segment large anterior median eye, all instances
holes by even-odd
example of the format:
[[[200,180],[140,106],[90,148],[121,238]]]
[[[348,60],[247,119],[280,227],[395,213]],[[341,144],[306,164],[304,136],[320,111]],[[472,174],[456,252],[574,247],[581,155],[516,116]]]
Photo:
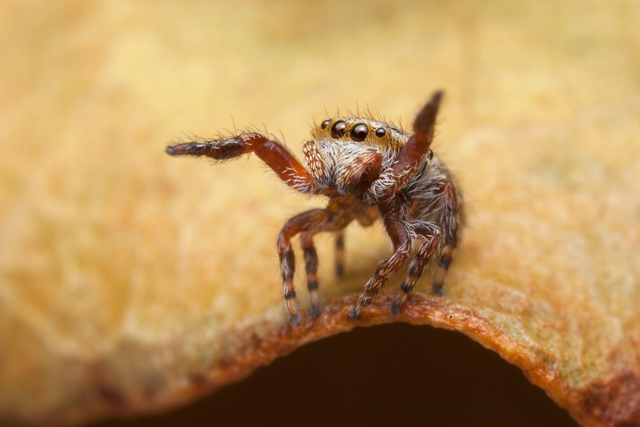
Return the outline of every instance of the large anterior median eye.
[[[332,138],[336,138],[334,139],[340,138],[344,135],[347,125],[344,121],[337,121],[333,126],[331,130],[331,134]]]
[[[367,137],[368,133],[368,127],[364,124],[357,124],[352,128],[350,136],[353,141],[360,142],[364,140]]]

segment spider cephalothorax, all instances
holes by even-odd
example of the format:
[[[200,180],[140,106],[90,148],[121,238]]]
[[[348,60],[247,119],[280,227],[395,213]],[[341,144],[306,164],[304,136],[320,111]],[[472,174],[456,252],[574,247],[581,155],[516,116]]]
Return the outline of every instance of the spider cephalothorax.
[[[312,236],[320,232],[336,232],[336,273],[343,273],[344,229],[354,219],[364,226],[372,225],[380,217],[393,246],[393,255],[380,263],[374,275],[365,286],[365,291],[350,312],[352,319],[358,319],[363,306],[367,306],[384,286],[389,277],[404,265],[416,240],[423,240],[410,264],[408,275],[391,305],[391,314],[396,315],[430,261],[438,259],[438,266],[432,284],[433,292],[440,294],[453,254],[458,243],[462,221],[461,194],[451,174],[430,149],[434,134],[434,127],[442,93],[437,91],[418,114],[413,124],[413,135],[408,135],[391,125],[368,118],[348,117],[328,119],[312,129],[312,139],[303,144],[305,168],[284,145],[260,133],[250,132],[216,140],[184,143],[166,147],[166,152],[171,155],[205,156],[218,160],[230,160],[252,151],[269,166],[283,182],[301,193],[328,196],[329,202],[325,209],[314,209],[295,216],[286,222],[278,237],[277,248],[280,259],[285,302],[290,322],[295,324],[299,319],[299,310],[293,283],[295,260],[291,239],[299,233],[304,254],[312,317],[321,312],[317,276],[318,260]]]

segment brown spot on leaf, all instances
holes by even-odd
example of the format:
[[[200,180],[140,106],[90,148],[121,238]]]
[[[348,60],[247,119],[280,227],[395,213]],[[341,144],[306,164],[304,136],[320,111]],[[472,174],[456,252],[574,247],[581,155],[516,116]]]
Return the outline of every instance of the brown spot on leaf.
[[[123,408],[126,404],[126,396],[123,392],[112,386],[107,384],[96,384],[95,389],[100,400],[101,400],[109,406],[116,408]]]
[[[619,427],[640,426],[640,378],[637,371],[626,371],[617,374],[607,381],[598,381],[593,383],[585,389],[579,392],[581,409],[587,417],[599,420],[606,426]]]

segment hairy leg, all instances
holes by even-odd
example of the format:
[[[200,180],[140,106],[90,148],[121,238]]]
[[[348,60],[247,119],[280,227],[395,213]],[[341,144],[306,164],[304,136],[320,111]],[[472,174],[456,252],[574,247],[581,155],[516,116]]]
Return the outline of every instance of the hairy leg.
[[[204,156],[223,161],[238,158],[245,154],[253,152],[273,170],[282,181],[292,188],[303,193],[308,193],[315,189],[313,182],[306,170],[291,152],[283,145],[277,141],[269,140],[266,136],[259,133],[244,133],[230,138],[209,141],[184,143],[166,147],[166,153],[172,156]]]
[[[344,241],[344,237],[345,233],[344,230],[336,231],[335,249],[335,268],[336,276],[341,277],[344,273],[345,254]]]
[[[414,177],[424,162],[427,155],[434,136],[435,122],[443,92],[436,92],[419,113],[413,123],[414,134],[407,142],[402,149],[395,162],[390,167],[383,171],[366,192],[366,197],[373,201],[381,200],[398,192]]]
[[[443,179],[440,183],[444,208],[441,221],[444,240],[444,246],[440,257],[439,264],[432,286],[433,292],[437,295],[442,295],[442,289],[452,260],[453,254],[457,246],[459,235],[461,218],[459,210],[460,206],[460,200],[457,189],[453,181]]]
[[[386,230],[392,243],[394,253],[391,257],[383,261],[379,264],[373,277],[369,280],[365,286],[365,291],[360,297],[357,303],[350,312],[350,316],[353,320],[357,320],[360,316],[362,307],[370,305],[373,299],[385,285],[389,277],[403,266],[407,259],[411,246],[411,239],[405,219],[400,217],[400,204],[394,198],[391,202],[381,203],[380,208]]]
[[[309,293],[313,316],[316,317],[321,308],[319,299],[317,274],[318,262],[317,253],[312,239],[315,234],[325,231],[330,232],[339,232],[345,228],[352,219],[351,215],[339,209],[339,205],[331,204],[325,209],[314,209],[295,216],[286,222],[278,237],[278,252],[280,259],[286,309],[291,323],[296,324],[299,319],[299,311],[293,281],[295,270],[295,257],[291,243],[291,239],[298,234],[302,233],[301,238],[301,243],[304,253],[306,268]],[[340,213],[336,216],[336,209]]]
[[[303,232],[317,232],[322,230],[328,221],[329,215],[327,211],[323,209],[314,209],[295,216],[286,222],[278,237],[277,247],[281,265],[281,270],[285,303],[290,322],[295,325],[299,320],[299,311],[293,281],[295,270],[295,256],[291,243],[291,239],[296,235]]]
[[[437,253],[440,246],[440,231],[438,226],[432,223],[422,223],[415,227],[416,231],[425,241],[419,248],[409,268],[408,276],[400,287],[400,291],[393,300],[390,312],[393,316],[397,315],[400,311],[408,295],[416,285],[422,274],[424,269],[428,264],[432,257]]]
[[[313,240],[313,232],[306,232],[301,234],[301,245],[303,250],[305,262],[305,267],[307,278],[307,283],[311,307],[311,314],[314,319],[321,313],[321,306],[318,289],[318,280],[317,276],[318,264],[318,258],[316,249]]]

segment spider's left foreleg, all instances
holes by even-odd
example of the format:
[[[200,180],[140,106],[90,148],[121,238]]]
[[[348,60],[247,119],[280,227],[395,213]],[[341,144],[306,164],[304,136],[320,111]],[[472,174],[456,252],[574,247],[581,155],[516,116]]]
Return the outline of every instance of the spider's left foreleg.
[[[373,277],[369,280],[365,286],[365,291],[360,297],[357,304],[353,307],[349,314],[353,320],[357,320],[360,316],[362,307],[370,305],[373,299],[385,285],[389,277],[404,265],[408,257],[412,242],[407,225],[404,219],[399,219],[400,211],[398,204],[392,201],[387,205],[382,203],[380,206],[385,228],[392,243],[394,252],[392,256],[384,261],[380,262]]]
[[[400,287],[400,291],[394,298],[390,311],[393,316],[397,315],[401,309],[407,297],[416,285],[422,274],[424,269],[429,263],[432,257],[437,253],[440,246],[440,230],[435,224],[429,223],[422,223],[414,227],[417,234],[426,240],[419,248],[409,268],[408,276]]]

